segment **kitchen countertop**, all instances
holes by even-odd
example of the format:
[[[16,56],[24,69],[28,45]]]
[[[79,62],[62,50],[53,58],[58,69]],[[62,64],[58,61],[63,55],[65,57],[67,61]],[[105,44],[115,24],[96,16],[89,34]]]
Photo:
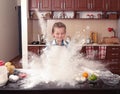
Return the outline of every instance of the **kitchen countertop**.
[[[112,94],[120,94],[120,84],[119,84],[115,86],[109,86],[104,84],[104,83],[100,81],[97,83],[91,84],[87,82],[83,84],[79,84],[75,86],[77,87],[73,87],[66,84],[64,87],[60,87],[55,84],[56,83],[51,82],[47,84],[43,83],[40,85],[36,85],[35,87],[28,89],[21,89],[20,86],[19,82],[15,83],[10,83],[8,82],[6,86],[0,87],[0,93],[3,94],[3,93],[5,94],[9,92],[9,94],[14,94],[12,93],[19,94],[80,94],[82,91],[82,94],[103,94],[103,93],[107,94],[105,93],[109,94],[107,93]]]
[[[44,44],[28,44],[28,46],[47,46]]]
[[[10,82],[8,81],[5,86],[0,87],[0,94],[4,94],[3,93],[5,94],[9,92],[9,94],[14,94],[12,93],[19,94],[80,94],[82,91],[82,94],[103,94],[105,91],[105,94],[107,93],[112,94],[120,94],[120,81],[117,85],[111,86],[103,83],[103,81],[99,79],[97,82],[92,83],[88,81],[87,81],[83,83],[79,83],[74,86],[70,86],[69,84],[64,84],[64,86],[59,86],[54,82],[45,83],[41,82],[43,83],[38,83],[37,85],[32,88],[27,88],[29,89],[23,88],[21,88],[22,83],[20,82],[23,80],[20,80],[16,82]],[[18,69],[22,72],[23,72],[26,70],[20,69]],[[29,72],[27,69],[26,72],[28,71]],[[98,93],[95,93],[96,92]]]
[[[85,44],[81,46],[120,46],[120,44],[99,44],[93,43],[95,44]],[[28,46],[46,46],[46,44],[28,44]]]
[[[98,44],[95,43],[91,44],[85,44],[82,46],[120,46],[120,44]]]
[[[109,90],[111,89],[116,90],[120,89],[120,83],[116,85],[112,86],[111,86],[104,84],[102,80],[100,80],[94,83],[90,83],[92,82],[87,81],[83,83],[79,83],[75,86],[71,86],[68,84],[63,85],[65,86],[59,86],[55,83],[54,82],[44,83],[40,83],[32,88],[27,88],[29,89],[19,87],[23,84],[20,83],[20,81],[16,82],[9,82],[4,86],[0,87],[0,90],[100,90],[104,89]]]

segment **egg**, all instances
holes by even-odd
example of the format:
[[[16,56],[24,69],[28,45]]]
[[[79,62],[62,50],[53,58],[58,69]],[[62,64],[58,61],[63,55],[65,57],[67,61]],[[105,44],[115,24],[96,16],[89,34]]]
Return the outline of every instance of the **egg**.
[[[19,76],[15,75],[10,75],[9,77],[9,81],[13,82],[17,82],[19,80]]]
[[[87,80],[85,77],[80,77],[80,79],[83,83],[84,82]]]
[[[80,81],[80,77],[76,77],[75,80],[79,82]]]

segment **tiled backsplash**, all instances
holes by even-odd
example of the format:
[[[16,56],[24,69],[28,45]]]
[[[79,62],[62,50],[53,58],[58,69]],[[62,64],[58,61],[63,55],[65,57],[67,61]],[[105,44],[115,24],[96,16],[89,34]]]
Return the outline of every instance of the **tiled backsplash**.
[[[47,26],[48,33],[47,33],[49,38],[51,39],[52,38],[51,33],[51,29],[53,24],[56,22],[60,21],[66,24],[67,30],[67,35],[71,36],[71,37],[75,35],[75,32],[82,32],[79,34],[84,34],[86,35],[90,33],[91,32],[97,32],[98,34],[98,41],[102,41],[100,40],[104,37],[109,37],[113,36],[113,32],[108,32],[107,28],[110,27],[114,28],[117,33],[118,24],[117,26],[118,22],[117,20],[49,20],[47,24],[48,28]]]
[[[98,41],[102,41],[100,40],[104,37],[109,37],[113,36],[113,32],[108,32],[107,28],[110,27],[114,28],[117,33],[118,33],[118,20],[90,20],[92,19],[88,20],[76,20],[78,19],[72,20],[73,19],[69,20],[71,19],[67,20],[48,20],[47,23],[47,33],[48,39],[52,40],[50,39],[52,39],[51,33],[51,29],[54,23],[60,21],[64,23],[66,25],[67,29],[67,35],[71,36],[72,38],[75,34],[75,32],[81,32],[79,33],[84,34],[86,35],[90,33],[91,32],[97,32],[98,34]],[[30,42],[32,40],[37,40],[37,35],[42,33],[41,32],[40,26],[38,20],[34,20],[36,21],[29,21],[29,28],[28,41]]]

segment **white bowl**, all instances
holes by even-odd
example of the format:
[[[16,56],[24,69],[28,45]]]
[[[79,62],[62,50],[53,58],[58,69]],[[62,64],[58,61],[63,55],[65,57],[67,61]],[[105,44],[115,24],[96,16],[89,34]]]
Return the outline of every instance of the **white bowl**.
[[[3,86],[7,83],[8,79],[8,72],[6,67],[4,66],[0,66],[0,86]]]

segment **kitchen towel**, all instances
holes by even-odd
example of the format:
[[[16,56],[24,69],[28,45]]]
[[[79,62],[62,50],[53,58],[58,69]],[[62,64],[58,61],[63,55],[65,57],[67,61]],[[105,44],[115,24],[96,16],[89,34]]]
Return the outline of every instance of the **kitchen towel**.
[[[99,46],[98,57],[100,59],[105,59],[106,55],[106,46]]]
[[[90,59],[94,59],[96,54],[96,51],[94,50],[94,46],[86,46],[86,58]]]

